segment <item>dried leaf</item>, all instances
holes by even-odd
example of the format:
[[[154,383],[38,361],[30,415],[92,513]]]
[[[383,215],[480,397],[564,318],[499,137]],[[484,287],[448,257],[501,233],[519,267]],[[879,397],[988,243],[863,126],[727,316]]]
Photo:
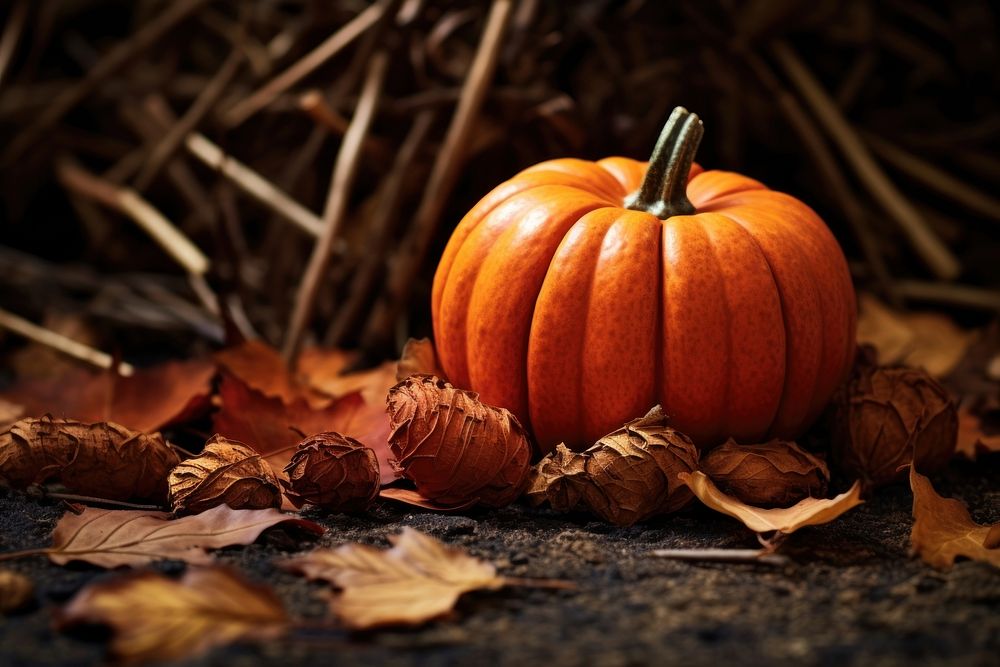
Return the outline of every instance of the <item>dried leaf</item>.
[[[45,417],[38,419],[25,419],[13,424],[7,432],[0,434],[0,480],[18,489],[50,481],[57,481],[75,492],[113,500],[143,499],[161,502],[166,498],[168,472],[179,463],[179,458],[159,434],[147,435],[133,431],[114,423],[87,424],[74,421]]]
[[[391,625],[417,625],[448,613],[463,593],[479,589],[498,589],[505,584],[504,577],[498,576],[493,565],[470,556],[463,550],[448,546],[412,528],[404,527],[401,534],[389,537],[393,547],[385,551],[361,544],[348,544],[335,549],[320,549],[285,562],[283,566],[312,580],[325,580],[343,590],[331,600],[331,609],[345,625],[353,629],[363,629]]]
[[[733,517],[739,520],[751,530],[760,533],[775,531],[789,534],[805,526],[818,525],[832,521],[850,509],[862,503],[860,482],[856,482],[849,490],[831,499],[808,498],[789,508],[763,509],[745,504],[736,499],[721,492],[704,473],[697,471],[690,474],[683,473],[678,476],[705,505],[716,511]]]
[[[808,497],[825,497],[830,477],[826,463],[792,442],[776,440],[761,444],[741,445],[731,439],[722,445],[713,449],[703,456],[700,465],[701,470],[707,474],[721,491],[737,498],[745,503],[756,506],[788,506]]]
[[[278,480],[270,466],[258,453],[240,442],[228,440],[217,434],[207,442],[201,454],[182,462],[171,471],[168,479],[170,504],[175,512],[197,513],[224,504],[234,509],[260,509],[281,507],[281,495]]]
[[[400,359],[397,364],[396,381],[401,381],[410,376],[416,374],[433,375],[446,380],[445,376],[439,365],[433,342],[428,338],[415,339],[410,337],[403,348]]]
[[[64,628],[83,623],[108,625],[114,632],[110,651],[121,661],[132,664],[190,658],[204,653],[213,647],[226,645],[237,641],[270,639],[283,635],[291,622],[277,596],[269,588],[248,582],[231,570],[214,567],[189,569],[179,581],[151,572],[139,572],[97,582],[86,587],[57,615],[58,627]]]
[[[454,513],[469,509],[475,506],[478,501],[473,499],[459,505],[442,505],[426,498],[413,489],[394,487],[381,488],[378,498],[390,500],[443,513]]]
[[[314,534],[322,534],[325,530],[317,524],[285,514],[273,509],[255,510],[237,510],[221,505],[199,514],[175,519],[168,513],[100,509],[88,507],[81,514],[67,513],[61,518],[53,533],[53,547],[44,550],[51,561],[59,565],[80,561],[107,568],[143,565],[156,560],[173,559],[195,564],[205,564],[213,561],[205,549],[216,549],[234,545],[245,545],[254,542],[264,530],[279,524],[296,527]]]
[[[878,351],[880,363],[887,365],[899,364],[924,369],[932,375],[939,378],[946,375],[958,365],[974,338],[973,334],[960,329],[946,315],[931,312],[921,313],[902,313],[893,310],[869,294],[860,294],[857,342],[874,346]]]
[[[7,569],[0,569],[0,614],[5,614],[23,608],[34,597],[34,586],[31,580],[21,573]]]
[[[434,376],[413,375],[393,387],[386,398],[391,428],[389,444],[402,476],[412,481],[422,496],[441,505],[459,505],[474,499],[489,507],[505,506],[517,499],[525,485],[530,468],[531,448],[524,429],[509,411],[482,403],[474,392],[457,389]]]
[[[215,358],[224,371],[265,396],[280,399],[284,402],[289,403],[305,398],[314,407],[323,407],[329,403],[328,397],[315,392],[289,372],[279,352],[262,341],[251,340],[216,353]]]
[[[987,526],[976,524],[972,519],[966,506],[958,500],[939,496],[928,479],[910,466],[909,478],[914,500],[912,509],[914,521],[910,536],[912,549],[927,564],[942,570],[950,569],[958,557],[989,563],[1000,568],[1000,522]]]
[[[333,511],[349,512],[365,510],[379,493],[380,481],[378,463],[374,451],[351,438],[335,433],[321,433],[307,438],[300,443],[284,471],[288,481],[281,480],[288,490],[287,496],[298,508],[307,502]]]
[[[0,398],[0,432],[7,430],[12,424],[22,418],[25,413],[24,406],[10,402]]]
[[[581,453],[574,453],[561,444],[535,467],[526,494],[530,502],[538,504],[547,500],[556,511],[567,511],[583,506],[607,521],[617,525],[630,525],[655,515],[673,512],[687,504],[693,498],[690,492],[677,478],[678,473],[697,470],[699,453],[696,446],[684,435],[668,426],[668,419],[657,405],[646,415],[601,438],[595,445]]]
[[[994,432],[988,434],[984,428],[984,417],[973,412],[969,408],[963,407],[958,410],[958,431],[956,453],[974,461],[978,456],[1000,452],[1000,433]],[[999,411],[994,410],[987,413],[991,416],[997,417]]]
[[[957,433],[956,410],[946,390],[925,371],[906,368],[875,368],[860,373],[850,382],[838,403],[833,442],[833,460],[837,466],[852,476],[860,477],[867,486],[875,487],[904,479],[906,474],[901,468],[913,462],[920,471],[929,472],[945,467],[955,452]]]
[[[69,368],[59,376],[24,379],[2,395],[9,400],[24,406],[26,415],[37,417],[47,414],[88,422],[115,422],[137,431],[154,432],[172,424],[185,422],[206,412],[210,406],[211,384],[216,372],[215,364],[206,359],[170,362],[136,371],[132,376],[124,377],[110,371],[100,372],[78,367]]]

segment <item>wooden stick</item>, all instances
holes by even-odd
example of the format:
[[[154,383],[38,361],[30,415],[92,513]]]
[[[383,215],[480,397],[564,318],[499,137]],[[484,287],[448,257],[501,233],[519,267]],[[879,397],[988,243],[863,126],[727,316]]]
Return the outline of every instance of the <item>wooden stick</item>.
[[[312,120],[336,136],[342,136],[347,130],[348,122],[329,105],[321,92],[314,89],[308,91],[300,96],[299,101],[300,106]],[[368,136],[363,144],[363,148],[370,158],[381,163],[392,159],[393,153],[385,143],[380,141],[376,137]]]
[[[55,97],[30,126],[18,134],[5,153],[4,161],[10,163],[19,157],[40,138],[53,125],[97,88],[102,82],[121,68],[134,61],[136,56],[149,48],[164,35],[202,6],[208,0],[176,0],[167,4],[166,9],[125,41],[119,44],[101,58],[87,73],[84,78]]]
[[[189,152],[211,168],[216,169],[244,192],[311,235],[318,238],[321,234],[324,224],[322,220],[246,165],[223,152],[221,148],[199,133],[190,133],[186,138],[184,143]]]
[[[6,21],[6,25],[0,38],[0,85],[2,85],[5,74],[14,54],[26,21],[29,7],[27,0],[18,0],[17,4],[12,7]]]
[[[64,186],[84,196],[99,202],[128,216],[148,234],[179,264],[191,275],[203,275],[208,271],[210,264],[208,258],[175,226],[156,209],[131,188],[121,187],[86,170],[67,159],[61,159],[57,165],[57,177]]]
[[[224,115],[222,119],[223,124],[231,128],[236,127],[269,104],[277,97],[307,76],[347,46],[378,21],[385,11],[387,3],[383,0],[370,6],[328,38],[312,51],[246,98],[232,106]]]
[[[426,189],[414,216],[412,225],[389,274],[384,298],[378,302],[365,328],[365,339],[371,341],[382,339],[392,328],[400,310],[421,268],[448,197],[456,181],[476,118],[493,77],[506,26],[512,7],[512,0],[493,0],[481,41],[463,86],[459,102],[441,148],[433,165]]]
[[[710,549],[662,549],[653,551],[652,555],[662,558],[687,561],[706,561],[732,563],[745,563],[762,564],[776,566],[786,566],[792,561],[786,556],[773,553],[765,549]]]
[[[71,357],[84,361],[105,370],[115,367],[115,361],[111,355],[93,348],[85,344],[31,322],[4,309],[0,309],[0,328],[5,328],[23,337],[56,350]],[[117,366],[117,372],[123,376],[131,376],[135,370],[131,364],[120,362]]]
[[[1000,200],[969,186],[967,183],[952,176],[941,168],[914,155],[889,142],[870,133],[865,133],[864,138],[878,156],[915,180],[962,205],[971,211],[982,214],[995,222],[1000,220]]]
[[[911,280],[905,280],[897,282],[896,287],[899,294],[905,298],[974,308],[983,310],[1000,312],[1000,291],[965,285],[927,282]]]
[[[214,107],[229,84],[238,72],[244,57],[238,50],[233,50],[216,74],[180,119],[176,121],[155,145],[150,149],[147,160],[134,180],[134,185],[139,192],[146,190],[166,163],[175,155],[187,136],[205,117]]]
[[[840,112],[829,95],[802,62],[790,46],[779,40],[773,44],[772,51],[786,73],[858,174],[861,182],[897,223],[908,237],[913,248],[934,274],[943,279],[953,279],[960,273],[961,267],[957,259],[933,232],[924,219],[908,200],[900,193],[876,162],[862,141]]]
[[[350,192],[356,174],[363,143],[373,118],[383,85],[389,59],[386,52],[380,50],[371,59],[363,88],[350,124],[339,149],[323,214],[323,232],[315,246],[298,291],[282,351],[286,363],[290,368],[294,367],[305,330],[311,320],[320,283],[325,277],[334,243],[346,210]]]

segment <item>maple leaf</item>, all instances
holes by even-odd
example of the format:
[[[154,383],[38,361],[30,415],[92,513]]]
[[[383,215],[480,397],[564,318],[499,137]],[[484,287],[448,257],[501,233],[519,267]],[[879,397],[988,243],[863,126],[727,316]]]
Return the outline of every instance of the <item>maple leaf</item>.
[[[74,421],[44,417],[40,419],[24,419],[11,425],[7,431],[0,434],[0,479],[16,489],[55,480],[76,492],[113,500],[136,498],[160,501],[166,498],[168,473],[180,461],[177,455],[158,433],[150,435],[136,432],[114,423],[87,424]]]
[[[109,625],[114,633],[110,651],[120,660],[127,663],[173,660],[199,655],[211,648],[242,640],[270,639],[282,635],[289,627],[289,618],[277,596],[269,588],[249,583],[228,568],[191,568],[179,581],[151,572],[132,573],[89,585],[73,598],[57,615],[57,626],[64,628],[83,623]]]
[[[816,525],[830,522],[852,508],[862,503],[860,482],[856,482],[848,491],[830,499],[807,498],[790,507],[784,508],[764,509],[748,505],[721,492],[704,472],[697,471],[692,473],[681,473],[677,477],[689,487],[702,503],[714,510],[738,519],[751,530],[761,534],[774,531],[785,534],[789,534],[805,526]]]
[[[449,546],[415,529],[404,527],[401,533],[390,537],[391,549],[383,550],[360,544],[349,544],[333,549],[321,549],[284,562],[284,568],[313,580],[328,581],[343,591],[331,599],[331,610],[350,629],[363,629],[391,625],[417,625],[449,613],[463,593],[481,589],[498,590],[509,581],[498,575],[494,566],[469,555],[463,550]]]
[[[957,454],[974,461],[979,455],[1000,452],[1000,434],[996,433],[988,434],[984,432],[983,417],[973,412],[967,407],[961,407],[958,412],[958,433],[956,453]]]
[[[927,477],[920,474],[911,465],[909,478],[913,497],[913,512],[914,523],[910,535],[912,549],[927,564],[942,570],[950,569],[957,558],[962,557],[984,562],[1000,567],[1000,522],[987,526],[976,524],[972,519],[966,506],[956,499],[944,498],[937,494]]]
[[[143,565],[157,560],[174,559],[193,564],[211,563],[212,559],[206,550],[235,545],[245,545],[254,542],[264,530],[279,524],[294,526],[314,534],[321,534],[326,530],[317,524],[282,513],[274,509],[254,510],[234,510],[222,504],[200,514],[174,519],[169,513],[157,512],[112,510],[87,507],[79,514],[67,513],[59,521],[53,533],[53,545],[48,548],[2,554],[0,561],[44,553],[54,564],[63,565],[76,560],[106,568]]]
[[[37,417],[47,414],[89,422],[110,421],[141,432],[153,432],[172,424],[187,421],[207,411],[210,406],[211,382],[216,373],[216,365],[207,359],[170,362],[138,370],[128,378],[111,371],[95,371],[78,367],[69,368],[57,377],[25,378],[1,396],[7,400],[22,406],[24,415]]]

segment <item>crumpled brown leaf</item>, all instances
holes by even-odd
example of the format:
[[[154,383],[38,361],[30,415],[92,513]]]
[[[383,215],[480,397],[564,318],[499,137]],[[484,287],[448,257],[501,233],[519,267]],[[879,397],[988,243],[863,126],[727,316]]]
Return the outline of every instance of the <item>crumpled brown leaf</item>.
[[[973,521],[966,506],[958,500],[939,496],[928,479],[910,467],[909,477],[913,498],[913,524],[910,537],[912,550],[927,564],[941,570],[950,569],[958,557],[989,563],[1000,568],[1000,522],[987,526],[978,524]]]
[[[903,467],[913,461],[919,471],[932,472],[946,466],[955,451],[958,425],[956,409],[946,390],[924,371],[906,368],[877,368],[856,374],[838,402],[833,441],[833,460],[838,467],[852,476],[860,477],[867,487],[875,487],[905,479]]]
[[[280,507],[282,494],[275,473],[261,455],[242,443],[215,435],[206,444],[201,454],[180,463],[168,474],[169,501],[174,512],[197,513],[224,504],[234,509],[260,509]]]
[[[332,432],[310,436],[301,442],[284,470],[287,480],[282,481],[289,499],[297,508],[307,503],[333,511],[352,512],[365,510],[379,494],[380,483],[378,462],[374,452],[354,439]]]
[[[434,376],[414,374],[393,387],[386,398],[391,430],[389,444],[400,473],[415,484],[418,492],[426,498],[442,505],[460,505],[474,499],[488,507],[503,507],[517,499],[525,485],[530,468],[531,448],[524,429],[509,411],[480,403],[477,393],[458,389]]]
[[[433,375],[447,381],[445,376],[440,367],[433,342],[428,338],[415,339],[410,337],[404,345],[400,358],[397,364],[396,375],[397,382],[416,374]]]
[[[81,623],[108,625],[114,632],[110,651],[121,663],[134,664],[190,658],[204,653],[211,648],[243,640],[264,640],[281,636],[291,623],[280,600],[271,589],[247,581],[233,571],[222,567],[189,569],[179,581],[153,572],[137,572],[94,583],[81,590],[57,616],[57,625],[61,630]]]
[[[459,548],[450,547],[427,535],[405,526],[400,534],[388,537],[393,547],[385,551],[361,544],[347,544],[335,549],[320,549],[284,562],[284,568],[313,580],[328,581],[343,591],[331,599],[332,612],[350,629],[363,629],[391,625],[417,625],[448,613],[463,593],[479,589],[498,589],[505,584],[504,578],[498,575],[494,566],[471,556]]]
[[[0,569],[0,614],[5,614],[22,608],[34,597],[34,584],[29,578],[18,572],[7,569]]]
[[[829,472],[825,462],[801,448],[794,442],[775,440],[760,444],[741,445],[731,439],[722,445],[713,449],[702,457],[700,467],[712,480],[720,490],[750,505],[761,506],[788,506],[808,497],[821,498],[825,496],[830,478]]]
[[[136,432],[114,423],[87,423],[44,417],[24,419],[14,423],[5,433],[0,433],[0,480],[17,489],[55,480],[75,492],[112,500],[142,499],[162,502],[167,496],[167,477],[171,469],[180,462],[178,456],[159,434],[148,435]]]
[[[668,426],[668,419],[657,405],[646,415],[601,438],[595,445],[581,453],[572,452],[562,444],[540,461],[533,470],[526,495],[530,503],[537,505],[547,501],[556,511],[569,511],[582,506],[609,522],[618,525],[630,525],[656,515],[677,511],[691,500],[692,494],[677,478],[678,473],[695,471],[698,466],[698,449],[686,436]]]
[[[322,526],[272,509],[256,510],[237,510],[221,505],[198,514],[175,519],[169,513],[125,510],[112,510],[87,507],[80,514],[66,513],[54,529],[51,548],[21,552],[25,556],[43,553],[55,564],[62,565],[75,561],[82,561],[101,567],[139,566],[158,560],[170,559],[181,560],[191,564],[206,564],[213,561],[206,550],[253,543],[267,528],[281,524],[297,528],[318,535],[326,531]]]
[[[209,360],[196,359],[184,361],[173,361],[138,370],[127,378],[112,371],[98,371],[77,366],[69,367],[56,376],[23,378],[1,396],[23,406],[25,416],[40,417],[47,414],[87,422],[114,422],[136,431],[153,432],[172,424],[184,422],[207,412],[210,407],[210,397],[217,366]]]
[[[857,482],[847,491],[831,499],[807,498],[790,507],[766,509],[751,506],[721,492],[703,472],[698,471],[689,474],[681,473],[679,477],[705,505],[716,511],[736,518],[751,530],[760,533],[769,533],[775,531],[785,534],[789,534],[803,527],[827,523],[837,518],[850,509],[864,502],[861,498],[861,483]]]
[[[23,417],[25,413],[25,407],[0,398],[0,432],[7,430],[9,426]]]

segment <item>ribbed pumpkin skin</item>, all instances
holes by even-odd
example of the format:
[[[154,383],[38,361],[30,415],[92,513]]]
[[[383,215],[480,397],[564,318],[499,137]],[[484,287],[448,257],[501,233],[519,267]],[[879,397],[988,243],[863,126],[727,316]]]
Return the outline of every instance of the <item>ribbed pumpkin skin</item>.
[[[510,409],[532,431],[543,454],[560,442],[581,449],[660,402],[676,427],[704,447],[730,437],[747,442],[796,437],[815,420],[849,370],[855,347],[855,297],[847,265],[838,243],[818,216],[801,201],[733,172],[692,170],[686,193],[698,212],[662,220],[648,213],[624,208],[624,198],[639,187],[647,163],[616,157],[594,162],[572,159],[553,160],[531,167],[494,189],[469,212],[455,230],[439,264],[433,285],[432,310],[437,352],[451,383],[478,391],[485,402]]]

